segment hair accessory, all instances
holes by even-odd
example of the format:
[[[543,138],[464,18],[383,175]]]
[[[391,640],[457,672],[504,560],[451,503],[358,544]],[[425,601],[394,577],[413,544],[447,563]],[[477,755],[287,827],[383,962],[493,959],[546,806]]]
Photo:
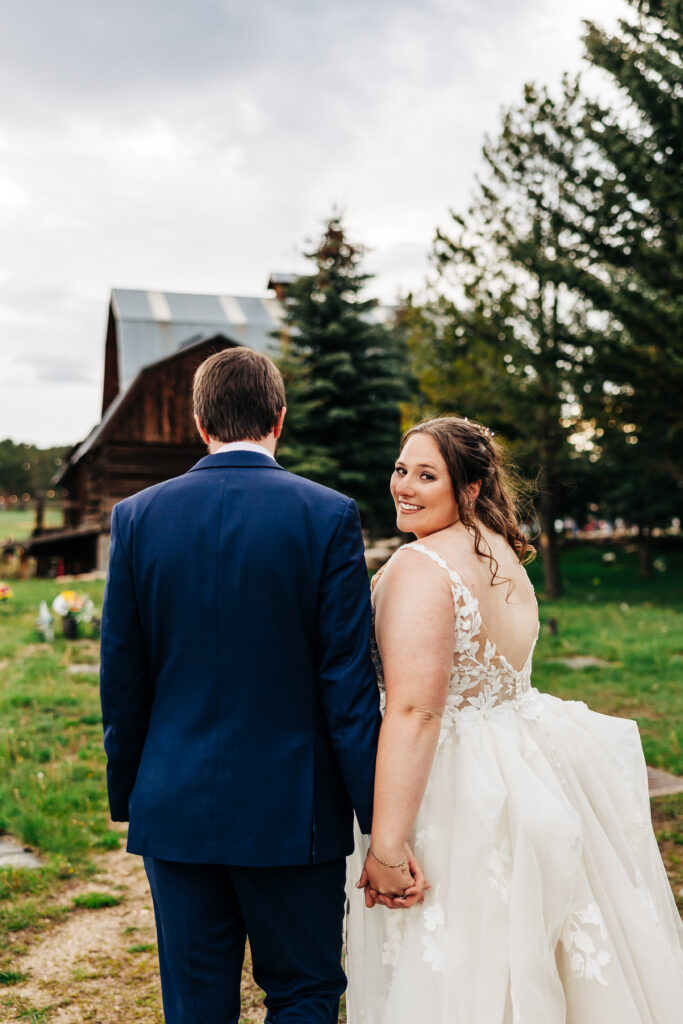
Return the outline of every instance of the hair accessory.
[[[488,439],[489,439],[495,436],[493,431],[491,430],[487,427],[482,427],[482,434]]]

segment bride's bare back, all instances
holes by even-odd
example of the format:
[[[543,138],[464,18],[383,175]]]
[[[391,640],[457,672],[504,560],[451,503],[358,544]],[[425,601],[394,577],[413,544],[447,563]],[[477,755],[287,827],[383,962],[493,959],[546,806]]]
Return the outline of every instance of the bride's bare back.
[[[477,601],[482,621],[482,640],[490,639],[497,651],[517,672],[523,669],[533,648],[538,629],[538,610],[533,588],[524,569],[513,550],[502,537],[486,527],[480,526],[482,537],[481,548],[486,552],[490,551],[498,564],[495,581],[493,579],[493,568],[488,556],[476,554],[474,534],[459,523],[437,533],[421,538],[422,545],[438,554],[460,577]]]
[[[533,651],[538,632],[537,608],[533,589],[513,550],[504,543],[497,545],[495,536],[486,540],[494,551],[502,581],[493,585],[489,559],[476,553],[473,533],[458,523],[400,548],[373,581],[375,660],[381,694],[386,694],[387,707],[394,701],[442,716],[442,727],[448,727],[453,713],[469,708],[491,708],[504,702],[524,699],[529,694]]]

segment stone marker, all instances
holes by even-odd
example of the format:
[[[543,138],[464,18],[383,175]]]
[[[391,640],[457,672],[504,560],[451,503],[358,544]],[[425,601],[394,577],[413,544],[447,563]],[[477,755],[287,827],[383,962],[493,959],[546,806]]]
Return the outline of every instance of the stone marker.
[[[35,854],[29,849],[20,844],[14,837],[7,835],[0,835],[0,867],[13,867],[36,868],[41,866],[41,862]]]
[[[683,791],[683,779],[675,776],[662,770],[648,766],[648,776],[649,792],[651,797],[656,796],[672,795]]]

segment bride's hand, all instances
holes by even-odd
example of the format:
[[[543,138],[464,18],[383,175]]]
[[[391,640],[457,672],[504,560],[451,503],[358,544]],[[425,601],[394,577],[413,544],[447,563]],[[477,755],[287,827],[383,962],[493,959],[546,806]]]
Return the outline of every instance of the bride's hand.
[[[414,897],[418,899],[413,899],[411,903],[406,902],[406,905],[411,905],[415,902],[424,903],[424,892],[431,890],[431,886],[428,882],[419,863],[409,845],[406,842],[405,846],[408,863],[413,882],[409,888],[404,894],[407,901]]]
[[[377,902],[387,906],[396,901],[396,906],[407,906],[406,902],[403,898],[403,894],[413,883],[412,876],[406,871],[393,868],[389,868],[379,864],[368,854],[361,877],[356,887],[365,889],[365,902],[367,907],[371,909]]]
[[[410,848],[405,844],[405,858],[408,870],[382,864],[369,852],[357,888],[364,888],[366,906],[371,909],[377,902],[391,909],[404,909],[424,901],[424,892],[430,888],[420,866]]]
[[[431,886],[427,881],[420,865],[407,843],[405,845],[406,857],[411,876],[411,883],[401,896],[392,898],[378,893],[375,901],[391,909],[406,909],[418,903],[422,904],[424,900],[424,893],[430,890]]]

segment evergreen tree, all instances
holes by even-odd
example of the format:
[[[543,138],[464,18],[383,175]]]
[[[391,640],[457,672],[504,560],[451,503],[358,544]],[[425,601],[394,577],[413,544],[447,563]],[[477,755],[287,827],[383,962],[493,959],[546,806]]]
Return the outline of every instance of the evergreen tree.
[[[595,350],[600,338],[590,318],[590,303],[565,285],[561,268],[564,177],[571,172],[571,131],[581,109],[578,84],[567,82],[560,102],[554,102],[546,91],[527,86],[522,104],[504,113],[501,134],[483,147],[487,173],[477,184],[474,199],[465,216],[454,215],[450,233],[438,231],[434,254],[449,296],[443,294],[427,313],[427,345],[414,338],[412,346],[420,383],[440,411],[451,410],[481,420],[510,440],[517,463],[537,484],[536,506],[547,596],[554,599],[561,591],[555,524],[579,454],[570,441],[584,417],[578,394],[593,387]],[[564,151],[565,167],[549,154]]]
[[[438,401],[485,419],[516,438],[523,467],[538,466],[540,490],[538,504],[548,594],[555,592],[552,524],[566,471],[594,488],[601,508],[640,526],[645,569],[651,529],[681,514],[682,483],[680,394],[683,388],[683,178],[683,74],[681,67],[683,9],[680,0],[629,0],[633,15],[611,36],[588,23],[586,41],[588,59],[612,77],[618,99],[604,103],[582,97],[577,81],[564,80],[561,99],[554,103],[546,91],[527,86],[523,105],[505,115],[500,139],[484,148],[489,172],[465,218],[456,218],[455,238],[437,236],[437,258],[442,269],[455,274],[456,292],[451,304],[442,296],[419,325],[413,346],[422,385]],[[482,381],[468,398],[474,373]],[[501,374],[501,353],[512,381]],[[578,464],[581,448],[591,465]]]
[[[393,527],[395,517],[387,485],[400,440],[400,403],[408,394],[406,361],[397,329],[379,320],[376,300],[361,297],[372,277],[360,270],[364,249],[348,241],[340,218],[334,215],[327,223],[320,244],[306,256],[315,263],[315,272],[298,278],[287,292],[284,340],[279,364],[287,385],[288,411],[279,458],[290,469],[349,495],[357,501],[365,527],[374,534]]]
[[[647,551],[652,528],[682,513],[683,465],[680,454],[683,425],[680,396],[683,391],[683,222],[683,4],[678,0],[629,0],[631,11],[612,36],[589,22],[585,38],[588,59],[611,78],[618,99],[610,104],[587,99],[583,118],[572,128],[573,172],[564,179],[563,226],[565,279],[610,320],[612,330],[599,351],[600,373],[605,384],[591,412],[605,438],[598,443],[605,456],[602,499],[613,511],[641,527],[643,571],[648,569]]]
[[[58,447],[41,450],[30,444],[16,443],[9,439],[0,440],[0,495],[15,495],[20,497],[26,493],[32,498],[49,489],[51,480],[62,460],[68,451],[68,447]]]

